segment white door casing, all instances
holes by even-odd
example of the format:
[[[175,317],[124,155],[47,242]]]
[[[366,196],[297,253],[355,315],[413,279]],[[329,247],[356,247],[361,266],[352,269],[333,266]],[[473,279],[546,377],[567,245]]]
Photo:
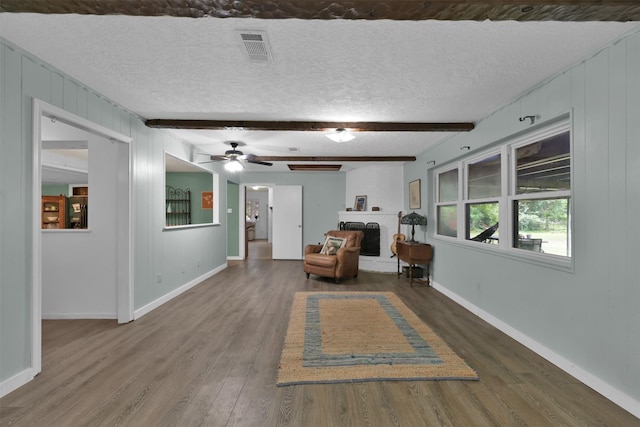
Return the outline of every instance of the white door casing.
[[[41,371],[42,332],[41,328],[42,310],[42,255],[41,220],[40,206],[41,202],[41,120],[45,117],[53,118],[108,139],[115,143],[124,143],[125,147],[118,150],[118,167],[114,172],[120,207],[117,217],[117,272],[117,316],[119,324],[133,320],[133,244],[132,240],[133,232],[132,222],[133,214],[131,177],[132,173],[131,148],[132,138],[126,136],[40,100],[34,98],[32,127],[33,135],[33,171],[32,204],[34,208],[32,214],[32,230],[31,313],[32,320],[31,341],[31,357],[30,376],[33,377]]]

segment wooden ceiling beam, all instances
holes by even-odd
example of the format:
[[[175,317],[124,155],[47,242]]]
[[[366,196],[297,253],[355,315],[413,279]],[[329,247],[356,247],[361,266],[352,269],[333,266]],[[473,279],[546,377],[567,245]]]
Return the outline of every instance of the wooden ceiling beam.
[[[150,119],[145,122],[146,126],[153,128],[184,129],[197,130],[216,130],[237,129],[259,131],[326,131],[344,128],[356,132],[466,132],[474,129],[474,124],[469,122],[451,123],[422,123],[400,122],[332,122],[310,121],[254,121],[238,120],[234,121],[224,120],[186,120]]]
[[[638,0],[434,0],[388,0],[384,1],[366,0],[337,1],[315,0],[280,0],[276,1],[250,0],[61,0],[50,1],[40,0],[1,0],[0,12],[25,12],[49,14],[70,14],[153,16],[167,16],[200,18],[213,17],[217,18],[302,19],[332,19],[373,20],[380,19],[403,20],[469,20],[482,21],[486,20],[551,21],[640,21],[640,5]]]
[[[272,162],[282,161],[291,162],[349,162],[411,162],[416,161],[416,156],[255,156],[252,160]]]

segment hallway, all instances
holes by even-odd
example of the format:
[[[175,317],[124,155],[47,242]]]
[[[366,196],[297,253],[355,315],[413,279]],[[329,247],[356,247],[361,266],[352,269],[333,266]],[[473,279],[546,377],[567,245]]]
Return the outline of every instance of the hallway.
[[[272,259],[272,244],[265,240],[253,240],[248,242],[249,249],[248,254],[248,259],[263,260],[268,260]]]

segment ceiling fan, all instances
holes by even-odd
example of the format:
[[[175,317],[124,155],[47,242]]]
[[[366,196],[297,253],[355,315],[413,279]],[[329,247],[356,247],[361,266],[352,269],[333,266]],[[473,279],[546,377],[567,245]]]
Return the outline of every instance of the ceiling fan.
[[[258,160],[254,154],[245,154],[241,151],[237,150],[237,146],[241,145],[237,142],[233,141],[228,143],[232,148],[231,150],[227,150],[224,155],[211,155],[210,157],[211,161],[227,161],[224,168],[230,171],[238,171],[244,168],[242,161],[245,161],[249,163],[257,164],[267,166],[271,166],[274,164],[269,162]]]

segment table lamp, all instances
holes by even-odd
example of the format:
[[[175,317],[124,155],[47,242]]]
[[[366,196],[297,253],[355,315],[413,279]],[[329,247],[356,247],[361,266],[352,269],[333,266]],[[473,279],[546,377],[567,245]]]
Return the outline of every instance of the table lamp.
[[[415,230],[415,225],[427,225],[427,218],[414,212],[406,215],[402,217],[400,223],[412,226],[411,234],[411,238],[410,242],[415,242],[414,238]]]

